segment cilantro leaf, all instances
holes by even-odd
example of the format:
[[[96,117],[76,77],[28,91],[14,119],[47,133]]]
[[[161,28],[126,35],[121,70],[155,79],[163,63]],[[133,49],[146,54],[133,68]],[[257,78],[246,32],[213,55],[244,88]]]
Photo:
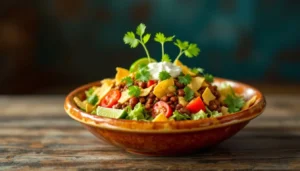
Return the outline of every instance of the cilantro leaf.
[[[169,118],[176,120],[188,120],[192,118],[190,116],[186,114],[182,114],[180,113],[176,110],[177,111],[174,111],[172,116]]]
[[[184,89],[185,94],[184,98],[186,101],[190,101],[194,96],[194,93],[192,89],[190,89],[187,85]]]
[[[190,83],[192,79],[190,75],[188,74],[184,76],[179,76],[178,78],[180,83],[184,84],[185,85],[189,84]]]
[[[173,38],[176,36],[165,37],[165,35],[163,33],[159,32],[160,33],[156,33],[154,40],[160,43],[163,43],[173,41]]]
[[[150,80],[150,72],[148,70],[144,69],[140,70],[139,69],[139,73],[138,71],[135,76],[136,80],[137,80],[144,82],[148,82],[146,81]]]
[[[224,102],[228,107],[229,114],[230,113],[232,113],[240,111],[240,109],[244,106],[245,102],[243,98],[236,95],[235,94],[233,91],[232,93],[227,95],[224,101]]]
[[[149,40],[151,36],[151,34],[146,34],[143,38],[143,43],[146,44]]]
[[[145,45],[149,40],[151,35],[150,34],[146,34],[143,38],[143,34],[145,33],[146,28],[145,24],[142,23],[138,25],[136,29],[136,33],[139,37],[140,38],[136,38],[134,32],[127,32],[124,37],[123,40],[125,44],[129,44],[131,48],[135,48],[140,44],[141,44],[145,51],[149,62],[151,61],[150,59],[150,55],[148,50]]]
[[[214,76],[211,74],[204,74],[204,77],[207,82],[212,83],[214,80]]]
[[[184,52],[185,55],[190,58],[195,57],[199,55],[200,50],[197,46],[197,44],[190,44],[186,50]]]
[[[141,23],[137,26],[136,33],[137,35],[142,36],[145,32],[146,27],[145,24]]]
[[[138,46],[139,42],[139,40],[135,38],[135,34],[132,32],[127,32],[124,37],[123,40],[125,44],[129,44],[131,48],[134,48]]]
[[[95,105],[98,101],[98,97],[95,93],[94,95],[92,95],[87,98],[87,102],[90,104]]]
[[[171,60],[168,54],[165,54],[162,56],[162,60],[160,61],[165,62],[171,62]]]
[[[162,55],[162,59],[165,54],[164,51],[164,43],[167,42],[173,41],[173,38],[176,36],[165,37],[165,36],[164,34],[159,32],[160,33],[156,33],[154,40],[157,42],[161,43]]]
[[[184,50],[188,48],[189,44],[189,42],[187,41],[182,42],[182,41],[178,39],[177,38],[176,43],[173,44],[177,46],[178,46],[180,50]]]
[[[139,96],[141,92],[140,88],[137,86],[131,86],[127,89],[129,90],[128,93],[130,96],[139,97]]]
[[[125,82],[127,87],[131,86],[132,84],[133,86],[133,79],[130,77],[128,76],[124,78],[123,77],[122,82]]]
[[[159,79],[162,81],[170,78],[172,76],[166,71],[161,71],[159,74]]]
[[[200,74],[199,73],[203,74],[204,70],[203,68],[193,68],[191,71],[196,74]]]

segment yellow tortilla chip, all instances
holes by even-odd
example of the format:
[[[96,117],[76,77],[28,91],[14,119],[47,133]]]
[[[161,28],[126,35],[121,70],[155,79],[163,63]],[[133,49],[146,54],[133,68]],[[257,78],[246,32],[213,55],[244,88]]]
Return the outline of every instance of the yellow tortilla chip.
[[[114,84],[110,84],[104,83],[101,87],[97,87],[93,93],[94,95],[95,93],[98,97],[98,102],[95,104],[98,105],[106,94],[112,89],[113,85]]]
[[[128,93],[130,91],[128,89],[124,91],[121,93],[121,96],[119,100],[117,101],[122,104],[129,100],[131,97]]]
[[[86,110],[86,106],[87,102],[85,101],[81,101],[78,97],[74,97],[73,99],[77,106],[82,109],[85,110]]]
[[[140,97],[141,96],[143,97],[146,96],[150,93],[154,86],[154,85],[151,86],[145,89],[141,89]]]
[[[115,81],[114,79],[103,79],[101,82],[102,84],[113,85]]]
[[[179,66],[184,74],[187,75],[188,74],[192,76],[196,76],[196,74],[190,70],[190,68],[180,62],[179,60],[175,60],[174,62],[174,66],[175,65]]]
[[[212,93],[210,89],[207,87],[203,93],[202,96],[203,100],[206,105],[209,105],[209,103],[211,100],[215,100],[216,98]]]
[[[162,81],[157,84],[154,89],[153,94],[159,98],[160,98],[167,94],[168,92],[169,94],[169,90],[168,88],[169,86],[173,86],[174,84],[174,79],[172,78],[168,78],[170,79],[164,80]]]
[[[206,78],[200,77],[193,77],[190,84],[188,84],[188,87],[192,89],[197,96],[199,94],[198,91],[201,87],[205,79]]]
[[[116,70],[117,72],[115,76],[116,83],[117,85],[121,83],[123,78],[124,78],[130,75],[130,72],[126,69],[119,67],[117,67]]]
[[[95,106],[94,106],[88,103],[87,104],[86,102],[85,107],[86,112],[90,113],[91,112],[97,107]]]
[[[228,109],[227,107],[223,106],[221,108],[221,112],[223,115],[228,114],[229,114]]]
[[[185,106],[189,103],[183,98],[185,97],[179,96],[178,97],[178,103],[184,106]]]
[[[168,121],[167,117],[162,113],[158,115],[153,119],[153,122],[159,122]]]
[[[246,102],[242,108],[242,110],[244,110],[248,108],[255,103],[255,102],[257,98],[256,94],[255,96],[254,96],[249,100]]]

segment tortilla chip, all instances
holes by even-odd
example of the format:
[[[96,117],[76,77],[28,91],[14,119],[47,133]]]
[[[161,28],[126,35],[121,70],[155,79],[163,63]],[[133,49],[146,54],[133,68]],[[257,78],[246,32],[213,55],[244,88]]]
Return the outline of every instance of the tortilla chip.
[[[123,78],[124,78],[130,75],[130,72],[126,69],[119,67],[117,67],[116,70],[117,72],[115,76],[116,83],[117,85],[121,83]]]
[[[86,106],[87,102],[85,101],[81,101],[78,97],[74,97],[73,99],[76,104],[80,109],[85,110],[86,110]]]
[[[242,110],[244,110],[248,108],[254,104],[257,98],[256,94],[255,96],[254,96],[249,100],[246,102],[242,108]]]
[[[115,80],[113,79],[104,79],[100,82],[103,84],[112,85],[115,83]]]
[[[94,106],[88,103],[86,103],[85,108],[86,112],[90,113],[97,107],[95,106]]]
[[[183,98],[185,97],[179,96],[178,97],[178,103],[184,106],[185,106],[189,103]]]
[[[141,96],[143,97],[146,96],[150,93],[154,86],[154,85],[151,86],[145,89],[141,89],[140,97]]]
[[[183,64],[178,60],[175,60],[174,62],[174,66],[175,65],[179,66],[184,74],[187,75],[188,74],[192,76],[196,76],[198,74],[196,74],[190,70],[190,68]]]
[[[186,85],[193,90],[196,95],[199,95],[198,91],[201,87],[205,79],[206,78],[200,77],[193,77],[190,84]]]
[[[210,89],[207,87],[203,93],[202,96],[203,100],[206,105],[209,105],[209,103],[211,100],[215,100],[216,98],[212,93]]]
[[[121,93],[121,96],[119,100],[117,101],[122,104],[129,100],[131,97],[128,93],[129,93],[129,90],[128,89],[124,91]]]
[[[155,87],[153,92],[155,96],[158,96],[156,97],[160,98],[167,94],[168,92],[169,94],[169,90],[168,88],[169,86],[173,86],[174,84],[174,79],[172,78],[168,78],[170,79],[164,80],[158,83]]]
[[[158,115],[153,119],[153,122],[161,122],[168,121],[168,119],[165,115],[165,114],[162,113]]]
[[[228,114],[229,114],[228,109],[227,107],[223,106],[221,108],[221,112],[223,115]]]
[[[98,102],[95,104],[98,105],[106,94],[112,89],[113,85],[113,83],[108,81],[109,82],[105,82],[101,87],[97,87],[93,93],[94,95],[95,93],[98,97]]]

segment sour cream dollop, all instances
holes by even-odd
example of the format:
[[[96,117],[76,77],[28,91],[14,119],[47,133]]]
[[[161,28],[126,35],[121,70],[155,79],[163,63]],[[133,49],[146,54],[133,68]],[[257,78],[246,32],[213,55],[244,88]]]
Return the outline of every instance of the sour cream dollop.
[[[182,71],[180,67],[173,64],[174,63],[166,62],[155,62],[153,63],[149,63],[148,65],[149,71],[151,75],[152,79],[157,80],[159,80],[159,73],[162,71],[166,71],[174,78],[179,76],[181,72]]]

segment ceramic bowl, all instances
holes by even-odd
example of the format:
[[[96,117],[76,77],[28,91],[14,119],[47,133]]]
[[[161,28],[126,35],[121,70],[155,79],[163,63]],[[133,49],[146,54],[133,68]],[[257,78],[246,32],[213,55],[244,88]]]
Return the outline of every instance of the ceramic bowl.
[[[215,78],[215,84],[226,82],[231,85],[236,92],[241,94],[247,99],[251,98],[253,95],[257,95],[257,100],[250,108],[236,113],[214,118],[210,118],[198,120],[178,121],[154,122],[137,121],[120,119],[114,119],[88,114],[77,108],[72,98],[77,95],[83,94],[85,90],[89,89],[90,87],[99,85],[100,81],[88,84],[80,87],[71,92],[66,98],[64,106],[65,110],[70,117],[79,122],[88,130],[97,137],[125,150],[129,152],[147,155],[152,155],[163,156],[184,154],[193,152],[202,148],[213,146],[231,137],[243,128],[253,119],[262,113],[266,105],[265,99],[261,92],[255,88],[245,84],[227,79]]]

